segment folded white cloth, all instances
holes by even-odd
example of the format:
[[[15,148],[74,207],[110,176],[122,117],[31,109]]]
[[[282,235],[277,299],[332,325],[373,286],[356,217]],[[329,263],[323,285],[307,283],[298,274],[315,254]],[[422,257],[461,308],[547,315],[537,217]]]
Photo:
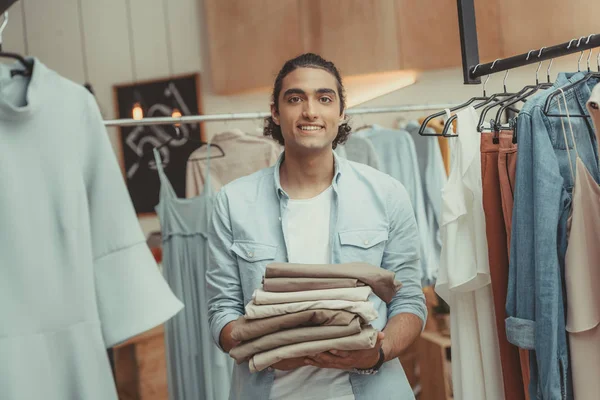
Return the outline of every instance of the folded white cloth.
[[[361,332],[354,335],[338,338],[313,341],[288,345],[254,355],[249,361],[249,369],[251,373],[264,370],[266,368],[282,360],[286,359],[313,355],[332,350],[340,350],[347,351],[368,349],[374,347],[377,341],[378,331],[370,326],[366,326]]]
[[[307,310],[318,309],[343,310],[351,312],[360,316],[363,322],[367,323],[377,319],[378,314],[374,307],[372,302],[368,301],[327,300],[322,300],[301,302],[278,304],[256,305],[253,300],[246,305],[245,310],[246,312],[245,319],[258,319],[299,312]]]
[[[252,296],[254,304],[258,305],[271,304],[279,304],[310,301],[327,300],[366,301],[373,290],[368,286],[362,287],[348,288],[341,288],[314,290],[291,292],[268,292],[261,289],[256,289]]]

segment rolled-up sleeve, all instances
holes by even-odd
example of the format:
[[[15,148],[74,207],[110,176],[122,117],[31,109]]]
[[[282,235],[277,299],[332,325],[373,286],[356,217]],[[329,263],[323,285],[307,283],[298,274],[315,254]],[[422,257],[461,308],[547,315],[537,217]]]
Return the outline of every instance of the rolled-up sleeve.
[[[214,342],[222,349],[220,342],[220,334],[223,328],[230,322],[235,320],[244,313],[243,297],[236,255],[231,250],[233,240],[226,191],[226,187],[217,194],[209,231],[209,263],[206,276],[208,298],[208,308],[209,324]]]
[[[420,263],[420,245],[419,234],[412,206],[407,191],[400,182],[394,181],[387,200],[388,210],[388,219],[390,223],[388,240],[383,255],[382,267],[395,273],[396,279],[402,282],[402,286],[388,305],[388,320],[399,313],[411,313],[417,315],[423,322],[424,327],[427,316],[427,310],[421,284],[422,274]]]

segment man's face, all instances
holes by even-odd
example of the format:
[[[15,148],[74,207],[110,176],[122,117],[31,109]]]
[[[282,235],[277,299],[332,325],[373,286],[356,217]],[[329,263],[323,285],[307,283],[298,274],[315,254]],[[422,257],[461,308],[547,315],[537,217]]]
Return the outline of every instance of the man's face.
[[[330,148],[338,133],[338,129],[344,115],[340,115],[340,100],[335,77],[327,71],[316,68],[299,68],[288,74],[283,80],[281,91],[279,95],[279,113],[272,104],[272,113],[275,123],[281,127],[286,149],[291,149],[303,153],[312,152]]]

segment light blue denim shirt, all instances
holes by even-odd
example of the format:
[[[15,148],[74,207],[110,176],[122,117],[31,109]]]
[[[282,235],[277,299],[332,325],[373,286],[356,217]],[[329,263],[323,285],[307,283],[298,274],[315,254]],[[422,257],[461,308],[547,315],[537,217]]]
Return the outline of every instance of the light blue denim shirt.
[[[540,400],[573,399],[565,324],[564,271],[564,258],[566,250],[566,226],[571,204],[571,195],[574,182],[571,176],[567,152],[572,151],[571,158],[575,160],[571,135],[567,136],[570,144],[565,144],[560,117],[547,117],[542,110],[549,94],[558,88],[583,78],[583,73],[561,74],[557,77],[554,87],[528,100],[518,116],[518,145],[508,289],[506,308],[508,316],[506,323],[507,337],[510,342],[522,348],[532,350],[530,362],[531,380],[529,390],[531,398]],[[580,157],[597,182],[600,176],[598,165],[597,145],[590,119],[571,118]],[[597,80],[593,79],[566,92],[567,104],[571,114],[587,113],[586,103]],[[551,107],[551,113],[559,113],[556,100]]]
[[[333,180],[334,200],[331,213],[331,263],[340,263],[362,261],[396,272],[396,279],[404,284],[388,306],[373,294],[370,298],[380,317],[371,323],[377,330],[383,330],[389,318],[401,313],[413,313],[425,322],[427,313],[421,285],[420,243],[412,206],[405,188],[396,180],[368,166],[343,159],[334,153],[335,171]],[[215,343],[219,344],[220,333],[225,325],[243,315],[245,305],[250,302],[254,290],[260,287],[266,265],[272,262],[287,262],[285,222],[289,197],[280,185],[279,170],[284,153],[275,166],[237,180],[223,187],[217,196],[209,234],[210,259],[207,274],[209,322]],[[413,399],[413,393],[399,361],[395,359],[384,364],[377,375],[350,374],[350,380],[356,400],[389,399]],[[274,379],[272,368],[253,374],[249,372],[248,361],[234,367],[230,399],[268,399]]]

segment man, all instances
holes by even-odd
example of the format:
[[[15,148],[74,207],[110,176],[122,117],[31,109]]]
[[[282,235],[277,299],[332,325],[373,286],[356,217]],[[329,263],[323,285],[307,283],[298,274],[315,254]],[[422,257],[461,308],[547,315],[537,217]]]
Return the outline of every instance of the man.
[[[345,96],[340,74],[333,64],[314,54],[305,54],[285,63],[275,82],[271,109],[272,117],[266,120],[265,135],[271,135],[284,146],[284,152],[275,166],[237,180],[223,187],[217,197],[210,232],[210,262],[207,273],[210,327],[215,341],[226,353],[238,344],[230,337],[235,322],[244,312],[244,306],[251,300],[253,291],[261,286],[262,276],[268,263],[281,262],[320,264],[354,262],[366,262],[393,271],[403,285],[388,306],[374,295],[373,302],[380,316],[371,325],[380,331],[375,348],[361,351],[330,351],[310,357],[284,360],[259,373],[250,374],[247,361],[235,367],[230,399],[338,400],[409,399],[414,397],[397,356],[419,336],[426,317],[426,308],[421,286],[418,234],[412,207],[405,189],[398,181],[367,166],[345,160],[334,154],[333,149],[347,138],[351,129],[345,122]]]

